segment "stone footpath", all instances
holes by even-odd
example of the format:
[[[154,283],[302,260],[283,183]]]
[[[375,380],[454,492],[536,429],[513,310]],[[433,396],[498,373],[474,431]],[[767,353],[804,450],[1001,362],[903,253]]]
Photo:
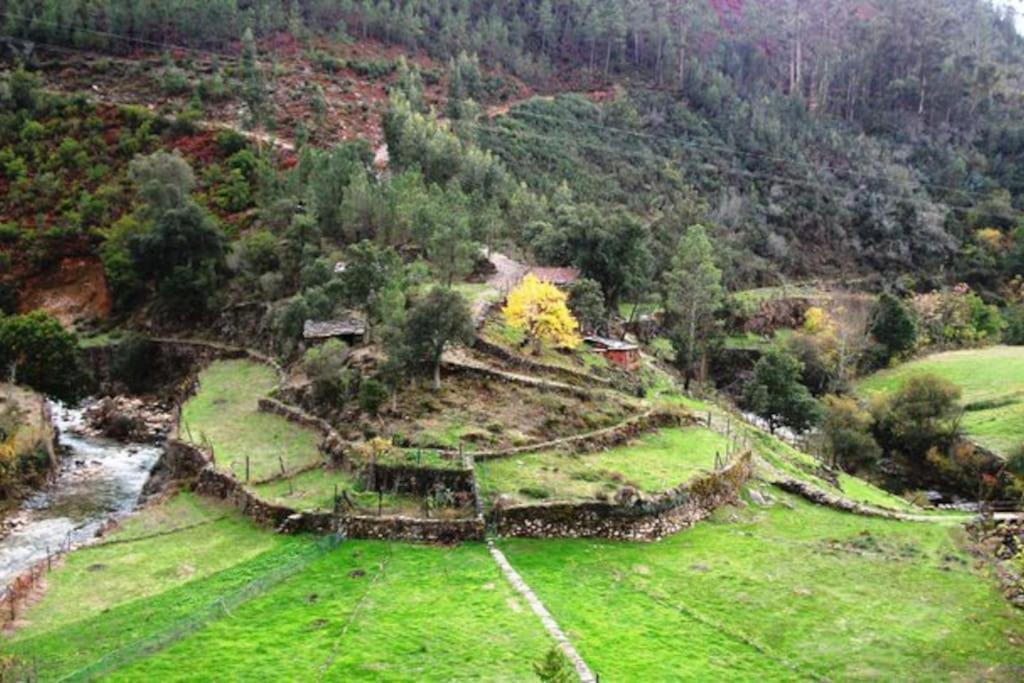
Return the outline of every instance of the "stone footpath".
[[[488,541],[489,552],[508,581],[524,598],[541,621],[545,629],[558,644],[560,648],[572,664],[581,682],[586,683],[597,683],[597,678],[576,650],[568,638],[538,597],[512,566],[502,552],[494,546],[493,541]]]

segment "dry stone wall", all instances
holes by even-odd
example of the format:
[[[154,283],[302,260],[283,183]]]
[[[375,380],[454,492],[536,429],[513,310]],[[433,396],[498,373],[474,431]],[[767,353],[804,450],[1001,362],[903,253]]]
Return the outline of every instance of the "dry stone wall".
[[[484,519],[479,516],[469,519],[418,519],[406,517],[382,517],[297,511],[293,509],[268,503],[247,490],[245,486],[231,475],[216,470],[203,451],[194,445],[175,440],[170,440],[158,467],[177,480],[194,480],[194,489],[197,493],[226,502],[257,523],[284,533],[340,533],[351,538],[433,543],[452,543],[483,540],[485,528]]]
[[[724,469],[698,478],[683,486],[650,499],[637,500],[630,504],[617,504],[600,502],[562,503],[510,507],[492,512],[492,523],[498,535],[543,538],[567,537],[574,538],[600,537],[621,540],[644,541],[658,540],[687,528],[706,518],[717,508],[737,501],[740,490],[754,472],[752,454],[746,452]]]
[[[439,489],[459,493],[471,494],[474,486],[474,471],[467,469],[452,469],[432,468],[403,465],[378,464],[367,465],[365,473],[368,488],[409,495],[426,496]]]
[[[344,440],[333,428],[329,423],[321,418],[308,414],[300,409],[270,398],[263,398],[257,403],[260,411],[280,416],[294,423],[320,433],[323,439],[320,445],[320,449],[334,465],[339,465],[345,463],[348,457],[349,450]]]
[[[493,357],[512,367],[533,373],[550,375],[570,383],[580,383],[592,386],[603,387],[609,387],[613,384],[610,380],[571,370],[536,362],[520,355],[514,354],[499,346],[477,337],[472,347],[485,354]]]
[[[646,433],[666,428],[697,425],[699,420],[690,413],[680,411],[656,410],[626,420],[617,425],[585,434],[567,437],[542,443],[495,451],[476,452],[472,454],[475,460],[482,461],[512,457],[525,454],[554,450],[566,450],[581,453],[590,453],[618,446]]]
[[[472,541],[484,541],[486,528],[483,518],[453,520],[398,517],[345,516],[339,519],[339,530],[349,538],[375,540],[384,540],[449,544]]]

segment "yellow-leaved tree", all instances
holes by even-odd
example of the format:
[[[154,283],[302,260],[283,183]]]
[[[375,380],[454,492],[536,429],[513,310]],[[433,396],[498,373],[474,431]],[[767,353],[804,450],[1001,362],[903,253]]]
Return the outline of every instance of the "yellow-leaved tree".
[[[524,331],[533,343],[534,353],[539,354],[543,344],[547,343],[558,348],[575,349],[581,342],[578,332],[579,326],[568,307],[566,294],[549,283],[542,282],[530,273],[509,295],[503,313],[507,323],[512,327]]]

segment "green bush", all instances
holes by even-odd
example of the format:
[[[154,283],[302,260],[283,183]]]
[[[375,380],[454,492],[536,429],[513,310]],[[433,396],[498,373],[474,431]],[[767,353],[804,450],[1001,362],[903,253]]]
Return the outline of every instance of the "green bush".
[[[189,92],[191,88],[187,74],[181,69],[172,66],[164,69],[160,79],[160,87],[163,92],[168,95],[181,95]]]
[[[22,232],[18,225],[14,223],[0,223],[0,244],[11,245],[16,244],[21,238]]]
[[[248,144],[247,138],[239,132],[232,130],[226,130],[218,133],[216,140],[219,151],[225,156],[230,157],[247,148]]]
[[[46,128],[40,123],[33,120],[27,120],[20,131],[20,137],[23,142],[29,142],[43,139],[46,135]]]
[[[397,64],[393,61],[381,60],[357,60],[349,63],[348,66],[358,75],[366,78],[377,79],[388,76],[394,72]]]
[[[1019,304],[1008,309],[1005,313],[1005,318],[1007,325],[1003,335],[1004,342],[1011,345],[1024,345],[1024,304]]]
[[[389,395],[386,387],[380,381],[370,378],[363,381],[360,385],[358,399],[361,410],[375,416],[379,411],[380,407],[387,401]]]

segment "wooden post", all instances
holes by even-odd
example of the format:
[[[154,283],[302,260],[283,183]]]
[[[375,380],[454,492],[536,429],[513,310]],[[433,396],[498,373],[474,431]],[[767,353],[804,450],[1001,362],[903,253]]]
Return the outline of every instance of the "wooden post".
[[[250,483],[250,456],[246,454],[245,461],[245,471],[246,483]]]
[[[287,475],[287,473],[283,459],[283,457],[279,455],[279,463],[282,477]]]
[[[712,427],[712,414],[711,410],[708,411],[707,420],[707,425],[709,429]]]
[[[382,516],[382,490],[378,488],[378,517]]]
[[[51,553],[49,545],[47,543],[46,548],[47,566],[47,570],[49,573],[52,569]]]

